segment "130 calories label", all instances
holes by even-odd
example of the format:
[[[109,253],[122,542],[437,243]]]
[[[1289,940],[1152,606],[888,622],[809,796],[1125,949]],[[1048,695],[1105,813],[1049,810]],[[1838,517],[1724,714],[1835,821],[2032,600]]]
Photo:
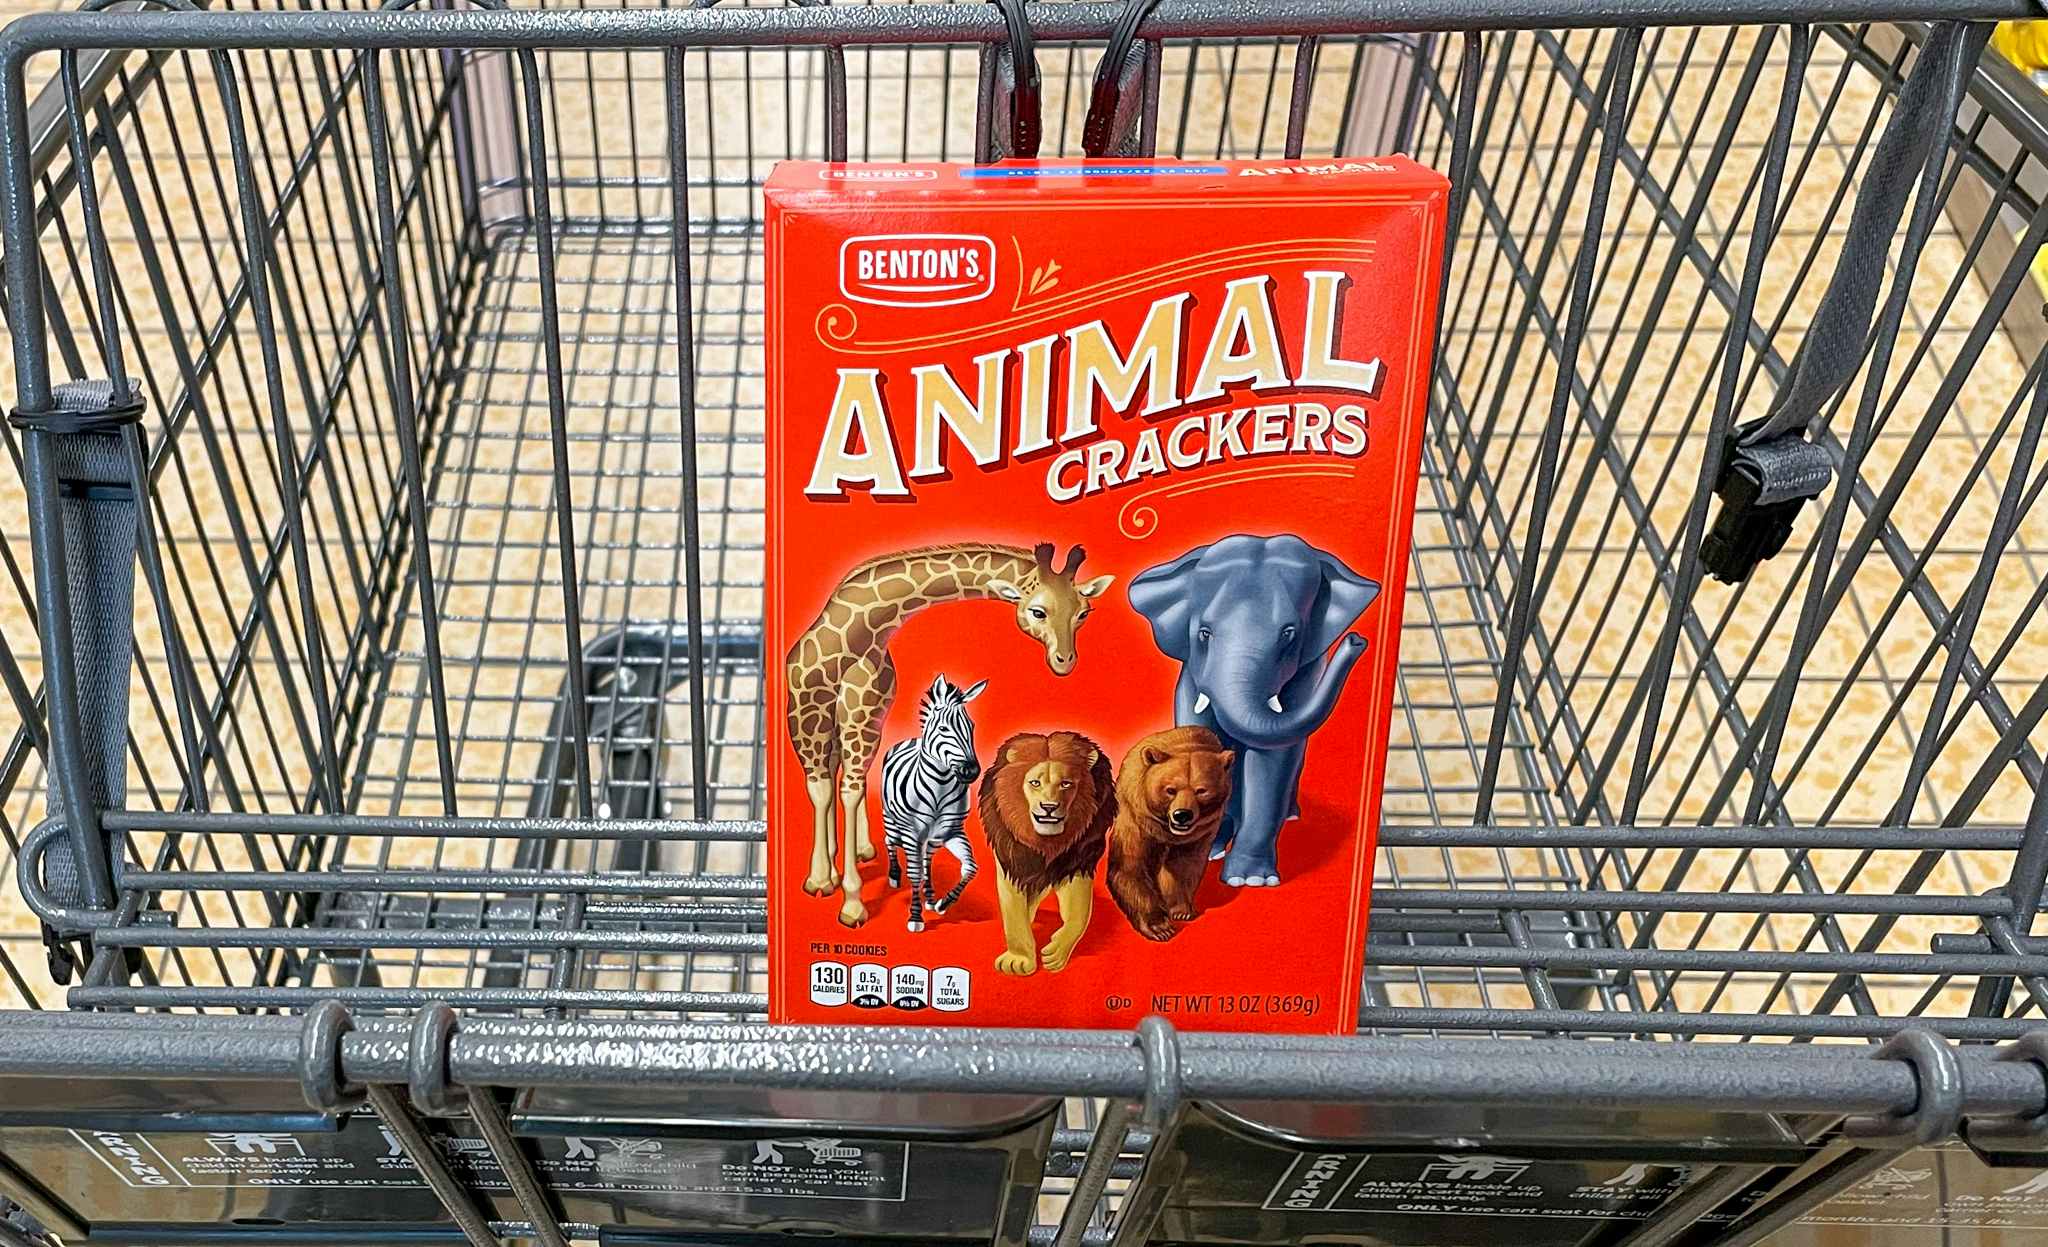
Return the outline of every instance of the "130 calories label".
[[[591,1135],[535,1136],[527,1143],[544,1183],[558,1190],[678,1193],[797,1199],[834,1199],[899,1202],[906,1196],[908,1142],[805,1136],[719,1140]],[[380,1127],[367,1131],[359,1120],[352,1130],[319,1133],[257,1132],[174,1133],[96,1130],[67,1132],[128,1186],[165,1188],[420,1187],[426,1184],[391,1132]],[[457,1178],[483,1190],[510,1190],[502,1169],[484,1139],[437,1135],[432,1141]]]

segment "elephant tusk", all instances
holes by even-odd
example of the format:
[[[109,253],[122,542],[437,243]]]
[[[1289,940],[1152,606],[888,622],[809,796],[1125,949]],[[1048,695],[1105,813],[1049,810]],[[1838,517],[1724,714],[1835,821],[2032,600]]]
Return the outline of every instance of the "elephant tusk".
[[[1281,703],[1277,693],[1268,699],[1267,706],[1277,713],[1285,713],[1284,708]]]
[[[1210,704],[1210,699],[1206,693],[1198,693],[1197,697],[1194,704],[1194,713],[1200,714],[1206,711]]]

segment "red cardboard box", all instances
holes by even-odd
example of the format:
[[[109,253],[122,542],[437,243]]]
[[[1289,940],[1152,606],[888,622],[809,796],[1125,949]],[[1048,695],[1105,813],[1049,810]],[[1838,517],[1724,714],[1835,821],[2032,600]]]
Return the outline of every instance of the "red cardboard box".
[[[1405,158],[1300,163],[913,165],[780,164],[767,183],[767,708],[771,1017],[783,1021],[1123,1027],[1152,1012],[1192,1029],[1341,1033],[1354,1030],[1434,327],[1447,183]]]

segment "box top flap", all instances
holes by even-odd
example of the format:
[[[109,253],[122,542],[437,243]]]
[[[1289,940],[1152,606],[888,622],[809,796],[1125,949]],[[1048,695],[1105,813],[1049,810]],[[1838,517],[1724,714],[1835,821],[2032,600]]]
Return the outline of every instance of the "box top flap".
[[[1402,155],[1283,161],[1215,161],[1047,159],[992,164],[779,162],[764,186],[769,199],[794,207],[816,200],[844,204],[850,196],[885,201],[954,202],[995,198],[1044,200],[1094,197],[1117,191],[1142,190],[1148,198],[1185,197],[1205,200],[1312,187],[1320,194],[1391,194],[1407,197],[1446,193],[1449,184],[1443,175]]]

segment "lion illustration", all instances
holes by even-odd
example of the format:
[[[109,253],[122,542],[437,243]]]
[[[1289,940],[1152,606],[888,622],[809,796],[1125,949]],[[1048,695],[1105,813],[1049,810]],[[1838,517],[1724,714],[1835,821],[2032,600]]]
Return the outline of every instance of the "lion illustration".
[[[1139,934],[1154,941],[1168,941],[1197,916],[1194,898],[1231,794],[1231,768],[1236,758],[1208,728],[1185,725],[1152,734],[1130,749],[1116,777],[1118,812],[1109,847],[1108,885],[1112,898]]]
[[[1050,734],[1020,733],[1002,742],[977,794],[980,819],[997,864],[996,885],[1007,950],[996,961],[999,972],[1029,976],[1041,965],[1054,972],[1064,969],[1090,922],[1095,877],[1117,809],[1112,766],[1097,745],[1077,732],[1057,731]],[[1056,898],[1062,923],[1042,949],[1036,947],[1032,925],[1041,902],[1050,891]]]

